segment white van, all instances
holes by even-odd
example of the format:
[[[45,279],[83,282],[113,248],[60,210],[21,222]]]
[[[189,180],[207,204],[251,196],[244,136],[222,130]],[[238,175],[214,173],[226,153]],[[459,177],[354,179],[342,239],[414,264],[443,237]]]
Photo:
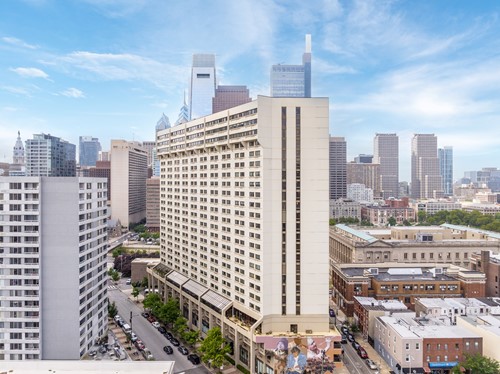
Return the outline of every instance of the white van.
[[[130,334],[132,332],[131,328],[129,324],[125,323],[122,327],[123,330],[126,334]]]

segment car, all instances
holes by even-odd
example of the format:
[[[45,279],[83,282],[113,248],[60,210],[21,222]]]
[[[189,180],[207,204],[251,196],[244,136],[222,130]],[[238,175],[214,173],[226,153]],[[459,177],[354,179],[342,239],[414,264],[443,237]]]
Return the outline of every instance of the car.
[[[157,329],[161,326],[159,322],[155,321],[151,323],[153,327],[157,328]]]
[[[125,323],[123,320],[120,319],[116,321],[116,322],[119,327],[123,327]]]
[[[201,363],[201,360],[199,356],[195,354],[189,354],[187,357],[188,361],[190,361],[193,365],[197,365]]]
[[[89,356],[93,357],[96,356],[97,353],[96,350],[92,350],[89,352]]]
[[[149,313],[145,312],[141,313],[141,314],[144,318],[148,318],[150,316]]]
[[[130,278],[126,280],[126,285],[131,285],[131,279]]]
[[[188,355],[189,353],[189,351],[183,346],[179,346],[178,349],[179,352],[184,355]]]
[[[158,331],[162,334],[164,334],[166,331],[166,329],[162,326],[161,325],[158,329]]]
[[[168,331],[163,334],[165,338],[168,338],[166,339],[171,340],[173,337],[173,335],[169,332]]]
[[[347,336],[347,338],[350,342],[354,342],[355,340],[354,335],[353,335],[349,333]]]
[[[147,317],[147,320],[151,323],[155,322],[156,320],[154,316],[150,315]]]
[[[102,344],[99,348],[99,352],[102,354],[106,353],[107,351],[106,347],[103,345]]]
[[[349,334],[349,331],[347,327],[346,326],[342,326],[341,329],[342,333],[346,335]]]
[[[133,332],[131,332],[130,335],[130,340],[134,343],[137,339],[138,341],[138,336]]]
[[[117,321],[122,319],[120,315],[116,314],[118,315],[115,315],[114,320],[116,323]]]
[[[378,368],[374,361],[368,358],[368,359],[365,360],[366,365],[372,370],[377,370]]]
[[[171,346],[166,345],[166,346],[163,347],[164,352],[168,354],[173,354],[173,350]]]
[[[352,342],[352,346],[355,350],[359,350],[358,349],[360,346],[360,344],[355,341]]]
[[[329,310],[329,316],[333,318],[335,317],[335,313],[333,309],[331,307]]]
[[[173,345],[177,347],[181,344],[180,343],[176,338],[172,337],[172,339],[170,340],[172,344]]]
[[[347,344],[347,339],[346,335],[342,334],[341,340],[341,344]]]
[[[363,359],[367,359],[368,357],[368,355],[366,351],[363,347],[359,346],[361,347],[358,347],[357,352],[359,356]]]
[[[135,341],[134,344],[135,345],[137,349],[141,351],[145,349],[145,346],[143,342],[141,342],[143,341],[139,339]]]

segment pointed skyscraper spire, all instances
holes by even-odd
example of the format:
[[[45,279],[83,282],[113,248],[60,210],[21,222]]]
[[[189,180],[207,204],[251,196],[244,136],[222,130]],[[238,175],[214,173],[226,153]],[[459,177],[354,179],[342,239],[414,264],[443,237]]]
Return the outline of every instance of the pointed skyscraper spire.
[[[156,127],[156,132],[166,129],[171,127],[171,125],[168,117],[163,113],[161,118],[158,121]]]
[[[183,105],[180,110],[180,112],[177,120],[175,124],[176,125],[180,125],[178,124],[184,123],[189,121],[189,108],[186,102],[186,94],[184,91],[184,96]]]

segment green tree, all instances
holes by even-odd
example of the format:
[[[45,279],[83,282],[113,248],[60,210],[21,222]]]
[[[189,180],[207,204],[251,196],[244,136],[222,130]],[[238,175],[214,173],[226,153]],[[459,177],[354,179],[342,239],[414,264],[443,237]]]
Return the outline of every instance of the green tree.
[[[199,331],[197,330],[190,330],[188,331],[187,331],[182,334],[182,338],[185,340],[188,345],[193,346],[195,345],[199,338]]]
[[[402,224],[404,225],[402,226],[411,226],[411,222],[409,222],[409,221],[405,219]]]
[[[108,274],[113,281],[114,282],[116,283],[120,278],[120,275],[118,271],[113,268],[111,268],[108,270]]]
[[[219,367],[223,365],[225,358],[226,354],[230,353],[231,349],[224,339],[221,332],[220,327],[216,327],[209,330],[206,337],[203,341],[201,345],[199,350],[202,354],[202,361],[209,363],[214,367]]]
[[[329,225],[332,226],[333,226],[337,224],[336,220],[332,218],[330,218],[329,221]]]
[[[139,295],[139,293],[140,293],[138,288],[134,287],[133,286],[132,292],[133,293],[131,293],[134,298],[135,296],[136,302]]]
[[[173,331],[182,336],[185,331],[188,327],[186,318],[179,316],[175,321],[173,325]]]
[[[397,222],[395,218],[391,216],[392,217],[389,217],[388,221],[388,225],[391,226],[396,226]]]
[[[110,318],[114,318],[118,313],[117,306],[116,308],[116,303],[113,301],[112,303],[108,303],[108,315]]]
[[[500,373],[500,363],[495,360],[480,354],[473,355],[466,355],[466,359],[463,361],[452,370],[454,374],[462,374],[460,367],[464,368],[466,373],[474,374],[478,373],[483,374],[496,374]]]
[[[419,211],[417,214],[417,222],[421,224],[426,222],[427,218],[427,213],[424,211]]]
[[[148,280],[147,276],[145,276],[142,281],[142,282],[141,286],[144,287],[148,287]]]
[[[151,312],[156,316],[158,312],[161,307],[162,303],[162,302],[160,297],[158,293],[152,292],[145,296],[143,303],[144,308],[147,309],[151,310]]]
[[[163,322],[168,325],[171,325],[179,318],[180,314],[179,304],[176,298],[170,298],[167,302],[160,307],[159,313],[159,317],[162,321]]]

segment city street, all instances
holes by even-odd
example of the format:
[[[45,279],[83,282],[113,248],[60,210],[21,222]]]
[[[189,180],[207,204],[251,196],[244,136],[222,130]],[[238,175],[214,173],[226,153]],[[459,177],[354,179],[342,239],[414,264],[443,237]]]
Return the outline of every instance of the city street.
[[[150,350],[153,356],[156,361],[175,361],[174,369],[176,373],[183,372],[201,373],[206,374],[210,372],[202,365],[194,365],[187,360],[186,356],[182,355],[177,349],[177,347],[173,347],[168,340],[157,331],[141,314],[144,311],[136,305],[133,301],[129,299],[128,295],[121,291],[119,287],[127,287],[119,284],[116,286],[110,284],[108,292],[110,303],[115,301],[119,314],[125,321],[131,325],[132,329],[144,343],[146,347]],[[165,345],[171,345],[175,353],[168,355],[162,350]],[[132,320],[130,323],[130,314],[132,311]]]

